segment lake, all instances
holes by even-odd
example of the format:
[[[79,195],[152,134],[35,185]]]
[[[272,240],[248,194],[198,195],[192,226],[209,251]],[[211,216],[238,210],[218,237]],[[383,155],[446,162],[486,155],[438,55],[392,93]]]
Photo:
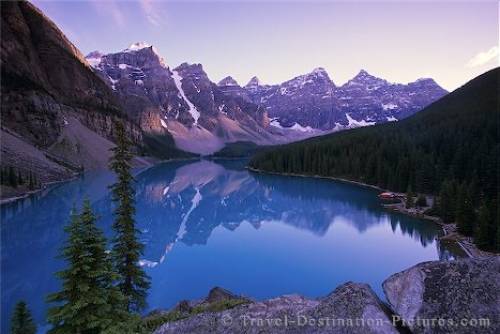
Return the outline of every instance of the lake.
[[[311,297],[323,296],[334,290],[336,286],[349,280],[368,283],[384,299],[381,283],[390,275],[423,261],[452,258],[461,255],[452,248],[439,244],[436,239],[442,232],[436,224],[384,210],[374,189],[331,180],[258,174],[246,171],[244,160],[218,161],[193,161],[164,163],[142,171],[136,175],[136,218],[146,250],[141,262],[153,281],[148,298],[149,310],[170,307],[182,299],[196,299],[204,297],[213,286],[220,286],[237,293],[260,299],[286,294],[297,293]],[[83,199],[88,197],[99,216],[99,225],[111,237],[112,207],[107,186],[115,180],[110,172],[91,172],[77,180],[61,184],[40,194],[1,207],[1,302],[2,332],[6,333],[13,305],[20,299],[26,300],[38,324],[42,326],[47,310],[46,295],[59,289],[59,282],[53,274],[64,267],[64,262],[56,257],[65,239],[63,228],[68,222],[69,213],[74,204],[80,206]]]

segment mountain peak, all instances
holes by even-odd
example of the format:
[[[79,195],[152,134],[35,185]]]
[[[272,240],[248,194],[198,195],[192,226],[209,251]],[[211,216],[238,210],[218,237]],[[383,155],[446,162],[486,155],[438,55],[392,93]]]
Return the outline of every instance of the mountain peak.
[[[427,83],[434,84],[438,85],[437,84],[434,80],[435,79],[429,78],[420,78],[413,82],[416,83]]]
[[[389,84],[386,80],[376,77],[370,74],[365,70],[361,69],[356,76],[347,82],[346,85],[350,86],[354,85],[369,86],[372,88],[379,86]]]
[[[104,55],[104,54],[99,51],[95,50],[97,51],[93,51],[86,55],[85,58],[91,67],[98,67],[101,62]]]
[[[328,74],[324,68],[322,67],[317,67],[316,69],[315,67],[311,73],[312,74],[318,74],[322,75],[324,74],[328,75]]]
[[[327,71],[322,67],[318,67],[316,68],[315,68],[309,73],[303,76],[305,78],[315,80],[332,82]]]
[[[228,76],[219,81],[218,86],[239,86],[236,80],[230,76]]]
[[[137,51],[145,48],[149,48],[153,46],[145,42],[137,42],[132,44],[129,47],[123,51]]]
[[[261,84],[260,80],[255,76],[250,79],[250,80],[245,86],[245,88],[250,88],[260,86]]]
[[[417,87],[423,89],[437,89],[443,92],[444,93],[448,92],[438,84],[434,79],[430,78],[420,78],[416,80],[416,81],[408,83],[408,86],[413,87]]]
[[[376,77],[368,73],[366,70],[362,69],[358,72],[358,73],[354,78],[354,79],[359,78],[357,79],[366,78],[376,78]]]
[[[89,53],[84,57],[86,58],[100,58],[105,55],[104,54],[97,50],[93,51]]]

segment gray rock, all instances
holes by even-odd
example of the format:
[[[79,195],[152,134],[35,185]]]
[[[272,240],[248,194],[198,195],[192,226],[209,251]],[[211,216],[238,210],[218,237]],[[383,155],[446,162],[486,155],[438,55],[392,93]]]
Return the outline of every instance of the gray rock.
[[[288,295],[260,302],[253,302],[220,312],[207,312],[196,315],[189,318],[165,324],[155,331],[155,334],[182,333],[337,333],[398,333],[393,326],[385,308],[368,285],[348,282],[321,300],[312,300],[296,295]]]
[[[466,259],[448,262],[444,261],[428,262],[422,263],[388,278],[383,284],[384,291],[392,308],[406,323],[414,333],[496,333],[500,332],[500,301],[499,297],[500,285],[500,256],[486,259]],[[461,320],[470,321],[469,325],[459,325]],[[489,321],[489,326],[481,326],[480,321]]]
[[[182,300],[175,306],[174,310],[175,310],[183,314],[187,314],[192,311],[192,307],[188,300]]]
[[[205,301],[205,302],[210,303],[218,302],[228,300],[234,299],[238,299],[239,297],[227,290],[219,287],[215,287],[210,290],[210,291]]]

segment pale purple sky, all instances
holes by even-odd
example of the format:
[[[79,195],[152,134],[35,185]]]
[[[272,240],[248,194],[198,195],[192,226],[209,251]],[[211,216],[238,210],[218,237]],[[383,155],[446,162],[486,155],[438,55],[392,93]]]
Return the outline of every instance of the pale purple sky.
[[[91,51],[114,52],[121,50],[138,41],[143,41],[155,46],[170,66],[175,67],[183,62],[201,63],[211,79],[216,82],[227,75],[232,75],[242,86],[255,74],[265,83],[278,83],[323,66],[337,85],[343,84],[362,69],[390,81],[406,83],[421,77],[432,77],[447,90],[453,90],[472,78],[498,65],[499,26],[498,22],[499,10],[497,1],[398,1],[386,2],[362,1],[357,2],[321,1],[308,2],[294,1],[182,1],[54,1],[32,0],[34,4],[56,23],[73,43],[85,54]]]

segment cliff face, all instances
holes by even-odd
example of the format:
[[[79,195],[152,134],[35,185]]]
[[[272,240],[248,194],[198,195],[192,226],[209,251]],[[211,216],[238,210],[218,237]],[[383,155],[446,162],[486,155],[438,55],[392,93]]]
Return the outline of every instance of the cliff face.
[[[2,142],[1,158],[3,167],[10,165],[25,175],[31,171],[43,182],[62,179],[71,176],[76,170],[105,167],[109,155],[108,149],[113,146],[113,122],[123,121],[133,142],[138,146],[142,146],[142,134],[140,128],[122,116],[120,103],[111,90],[92,70],[82,55],[53,23],[29,2],[1,2],[1,27],[2,33],[0,54],[1,58],[1,106],[2,138],[10,138]],[[31,159],[29,154],[23,154],[27,150],[39,159]],[[41,168],[40,160],[50,160]]]

